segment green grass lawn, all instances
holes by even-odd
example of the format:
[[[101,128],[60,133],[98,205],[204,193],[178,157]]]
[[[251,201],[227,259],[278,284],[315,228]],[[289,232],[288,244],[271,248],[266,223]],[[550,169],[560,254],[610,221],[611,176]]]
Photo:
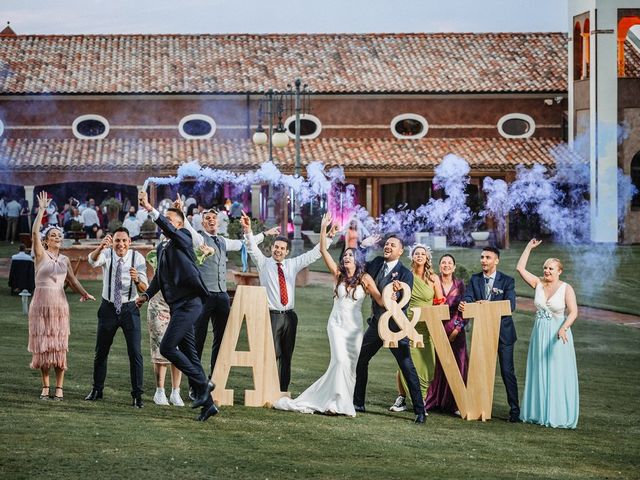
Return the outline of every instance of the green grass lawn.
[[[145,366],[145,409],[131,409],[129,375],[124,338],[118,333],[111,353],[104,400],[93,404],[81,400],[90,389],[97,303],[79,304],[77,295],[70,295],[72,330],[64,403],[38,401],[40,386],[39,372],[28,369],[30,355],[27,351],[27,318],[21,314],[19,300],[2,290],[0,301],[2,308],[0,354],[3,363],[0,396],[0,479],[36,478],[263,478],[560,478],[565,479],[638,477],[640,420],[637,411],[640,363],[640,330],[616,325],[579,321],[574,328],[580,380],[581,412],[577,430],[569,431],[505,422],[508,411],[502,381],[497,377],[492,421],[484,423],[433,413],[425,426],[414,426],[411,413],[392,414],[386,410],[396,397],[394,383],[395,364],[389,352],[381,351],[371,363],[366,414],[351,418],[309,415],[240,406],[222,407],[220,415],[203,424],[192,421],[194,413],[190,408],[158,407],[151,400],[154,389],[147,334],[143,335]],[[291,392],[296,396],[323,373],[330,358],[325,323],[332,304],[330,287],[298,288],[297,301],[300,322],[294,359]],[[520,338],[516,346],[516,370],[522,395],[526,354],[533,316],[516,312],[515,319]],[[243,389],[251,386],[245,369],[233,373],[230,382],[236,389],[236,399],[241,403]],[[99,296],[100,283],[87,282],[93,294]]]

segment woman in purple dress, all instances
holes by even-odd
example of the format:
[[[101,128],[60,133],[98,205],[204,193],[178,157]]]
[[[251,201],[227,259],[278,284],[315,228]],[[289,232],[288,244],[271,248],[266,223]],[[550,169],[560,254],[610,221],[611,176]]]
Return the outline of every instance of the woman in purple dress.
[[[458,306],[464,294],[464,282],[454,276],[456,265],[454,257],[449,254],[444,254],[439,261],[440,279],[444,296],[450,312],[450,320],[444,323],[444,327],[449,339],[457,363],[464,381],[466,382],[468,366],[468,359],[465,330],[466,321],[462,318],[462,314],[458,310]],[[432,410],[437,409],[447,412],[459,414],[455,400],[440,362],[436,354],[434,377],[429,387],[425,400],[425,410]]]

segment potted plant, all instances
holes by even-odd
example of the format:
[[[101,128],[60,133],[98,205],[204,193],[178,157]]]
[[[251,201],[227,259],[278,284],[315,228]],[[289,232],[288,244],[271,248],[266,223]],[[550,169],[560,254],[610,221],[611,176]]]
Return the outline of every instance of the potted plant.
[[[155,222],[148,217],[143,223],[140,228],[140,237],[145,240],[149,241],[152,245],[154,240],[156,239],[157,227]]]
[[[114,234],[114,233],[118,228],[122,227],[122,223],[119,219],[115,218],[111,220],[110,220],[107,226],[107,229],[110,234]]]
[[[107,214],[109,221],[119,218],[119,213],[121,210],[123,205],[120,201],[113,197],[109,197],[111,198],[106,199],[101,203],[101,207],[106,208]]]
[[[68,236],[74,239],[74,245],[80,245],[80,239],[86,239],[86,233],[83,229],[82,223],[77,220],[71,220],[69,223],[69,227]]]
[[[488,241],[490,233],[487,229],[487,225],[483,220],[476,225],[476,231],[471,232],[471,236],[477,246],[486,246],[487,244],[483,243]]]

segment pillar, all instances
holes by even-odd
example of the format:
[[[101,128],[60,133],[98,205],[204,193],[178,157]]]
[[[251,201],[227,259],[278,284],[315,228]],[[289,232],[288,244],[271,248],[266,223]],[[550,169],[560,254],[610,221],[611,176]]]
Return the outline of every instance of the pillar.
[[[251,187],[251,207],[252,217],[259,219],[261,211],[260,199],[261,193],[261,184],[252,184]]]

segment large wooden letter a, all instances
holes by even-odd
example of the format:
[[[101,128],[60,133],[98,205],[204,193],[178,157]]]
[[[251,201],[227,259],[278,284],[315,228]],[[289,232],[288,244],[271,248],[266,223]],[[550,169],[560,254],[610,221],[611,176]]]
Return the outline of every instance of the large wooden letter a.
[[[288,392],[280,392],[274,346],[265,287],[245,286],[238,286],[235,295],[221,346],[212,377],[213,383],[217,386],[213,392],[213,399],[219,405],[233,405],[233,390],[227,390],[226,386],[230,370],[232,366],[252,367],[253,372],[254,390],[245,390],[245,406],[260,407],[272,403],[283,396],[288,396]],[[247,323],[249,351],[235,351],[243,321]]]

